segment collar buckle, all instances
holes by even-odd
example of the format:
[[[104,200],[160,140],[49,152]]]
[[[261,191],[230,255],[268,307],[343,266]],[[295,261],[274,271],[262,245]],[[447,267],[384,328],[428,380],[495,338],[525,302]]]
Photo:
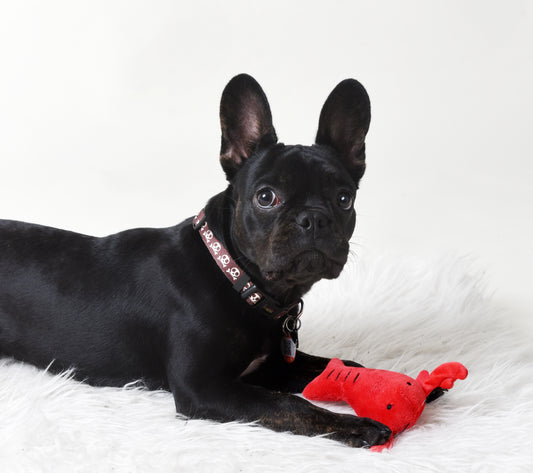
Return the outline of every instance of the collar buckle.
[[[237,291],[240,292],[240,296],[243,300],[247,300],[251,295],[258,292],[259,290],[254,283],[250,280],[247,282],[251,282],[251,286],[242,291],[243,292]],[[243,287],[247,285],[245,283],[245,285]]]

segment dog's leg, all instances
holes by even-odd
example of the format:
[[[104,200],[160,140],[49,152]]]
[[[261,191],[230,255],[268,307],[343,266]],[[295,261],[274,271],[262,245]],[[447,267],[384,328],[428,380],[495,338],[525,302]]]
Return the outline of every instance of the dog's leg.
[[[227,382],[211,378],[192,386],[172,379],[170,385],[174,395],[177,411],[189,417],[215,420],[222,422],[232,421],[255,422],[276,431],[311,436],[328,434],[328,437],[354,447],[367,447],[384,443],[390,438],[391,432],[386,426],[370,419],[333,413],[317,407],[298,397],[246,384],[241,381]]]
[[[280,357],[271,356],[253,372],[242,377],[242,380],[247,383],[286,393],[301,393],[304,389],[313,379],[321,374],[330,360],[331,359],[309,355],[298,351],[295,361],[289,365]],[[438,387],[433,390],[426,399],[426,403],[430,403],[444,395],[447,390]],[[362,367],[362,365],[352,361],[346,360],[342,362],[347,366],[358,367]]]
[[[243,381],[247,383],[264,387],[268,389],[289,393],[301,393],[307,384],[322,373],[330,359],[311,355],[298,351],[294,362],[289,364],[284,361],[281,355],[271,355],[253,372],[243,377]],[[352,361],[344,361],[346,366],[361,367],[361,365]]]

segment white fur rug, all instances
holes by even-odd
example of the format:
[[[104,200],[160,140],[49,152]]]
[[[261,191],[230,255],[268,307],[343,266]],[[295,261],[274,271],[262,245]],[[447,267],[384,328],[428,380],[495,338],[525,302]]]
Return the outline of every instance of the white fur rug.
[[[62,376],[54,376],[8,359],[0,360],[0,471],[8,473],[41,471],[52,472],[204,472],[355,472],[533,472],[533,359],[530,341],[511,330],[503,312],[486,297],[481,277],[471,270],[471,264],[463,259],[443,258],[417,262],[363,255],[350,265],[339,280],[319,284],[307,298],[301,337],[301,348],[312,353],[354,359],[369,367],[397,370],[415,377],[421,369],[431,370],[445,361],[461,361],[469,370],[469,378],[458,382],[445,396],[427,407],[415,427],[398,437],[393,448],[382,453],[348,448],[329,440],[274,433],[254,425],[218,424],[207,421],[190,421],[176,417],[170,393],[130,389],[94,388]]]

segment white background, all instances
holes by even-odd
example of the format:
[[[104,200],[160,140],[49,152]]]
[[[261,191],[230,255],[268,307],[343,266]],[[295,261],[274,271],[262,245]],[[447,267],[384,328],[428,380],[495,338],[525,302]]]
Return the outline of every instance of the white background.
[[[224,189],[224,177],[218,165],[219,136],[218,109],[221,90],[232,76],[243,71],[256,76],[269,98],[278,135],[283,142],[310,144],[314,137],[321,105],[332,88],[345,77],[355,77],[366,86],[372,101],[373,119],[367,141],[368,167],[356,205],[359,220],[354,239],[364,250],[415,258],[438,254],[474,255],[478,266],[486,269],[488,285],[497,301],[509,309],[510,323],[522,324],[533,332],[531,270],[533,266],[532,233],[533,172],[533,3],[525,1],[375,1],[207,2],[93,1],[1,2],[0,11],[0,218],[30,221],[101,236],[135,226],[169,226],[196,212],[212,194]]]

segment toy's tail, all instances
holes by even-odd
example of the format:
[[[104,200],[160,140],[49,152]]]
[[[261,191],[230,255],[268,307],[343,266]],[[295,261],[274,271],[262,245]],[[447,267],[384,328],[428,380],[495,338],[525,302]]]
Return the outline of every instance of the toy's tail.
[[[328,364],[322,373],[305,387],[303,394],[305,398],[310,400],[331,401],[337,401],[342,400],[342,383],[338,380],[344,380],[351,369],[350,367],[346,367],[341,360],[334,358]],[[342,378],[340,377],[342,372]]]
[[[417,379],[426,393],[427,394],[431,393],[436,388],[449,389],[453,387],[454,383],[457,379],[464,379],[467,377],[468,373],[467,369],[460,363],[456,362],[448,362],[450,363],[445,363],[439,366],[429,374],[426,370],[420,372]]]

